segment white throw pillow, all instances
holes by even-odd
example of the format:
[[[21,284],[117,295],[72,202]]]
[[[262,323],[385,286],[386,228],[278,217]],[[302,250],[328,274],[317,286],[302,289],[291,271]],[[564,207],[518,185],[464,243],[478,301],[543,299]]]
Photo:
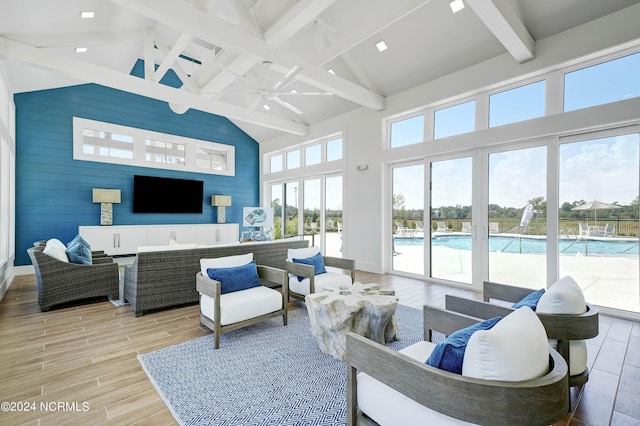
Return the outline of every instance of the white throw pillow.
[[[548,372],[549,364],[549,350],[546,332],[542,324],[535,313],[528,307],[521,307],[505,317],[489,330],[481,330],[474,332],[468,342],[463,361],[462,374],[465,376],[488,380],[519,381],[528,380],[542,376]]]
[[[215,258],[203,259],[200,260],[201,270],[203,277],[208,277],[207,270],[209,268],[229,268],[243,266],[253,261],[253,253],[248,253],[246,254],[238,255]]]
[[[565,276],[552,285],[541,297],[538,302],[535,312],[549,314],[581,314],[586,312],[586,304],[583,292],[577,283],[569,276]]]
[[[67,246],[59,240],[54,238],[47,241],[47,242],[42,252],[58,260],[69,263],[69,259],[66,253]]]

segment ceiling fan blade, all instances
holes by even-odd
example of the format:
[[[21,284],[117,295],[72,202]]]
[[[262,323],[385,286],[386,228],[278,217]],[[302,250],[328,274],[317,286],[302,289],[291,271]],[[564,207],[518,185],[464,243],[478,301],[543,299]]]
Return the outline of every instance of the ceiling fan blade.
[[[256,108],[259,103],[263,101],[263,100],[262,96],[260,96],[248,107],[248,111],[252,111]]]
[[[304,113],[300,109],[289,103],[281,99],[277,96],[273,96],[269,98],[269,99],[275,102],[285,108],[299,115],[301,115]]]
[[[333,96],[333,93],[327,92],[302,92],[292,91],[290,92],[278,92],[277,95],[289,95],[293,96],[302,95],[326,96]]]
[[[290,69],[284,76],[282,80],[278,81],[273,87],[274,91],[285,87],[290,83],[291,83],[296,76],[302,69],[300,66],[296,65]]]

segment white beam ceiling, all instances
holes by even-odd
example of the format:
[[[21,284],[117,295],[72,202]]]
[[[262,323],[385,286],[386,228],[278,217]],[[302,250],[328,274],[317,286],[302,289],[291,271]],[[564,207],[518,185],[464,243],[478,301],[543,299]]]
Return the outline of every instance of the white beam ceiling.
[[[287,40],[309,23],[335,2],[337,0],[301,0],[270,28],[265,32],[264,37],[268,44],[276,47],[281,45]]]
[[[167,102],[174,102],[179,105],[189,105],[196,109],[213,114],[293,134],[304,135],[308,133],[308,126],[258,112],[249,112],[244,108],[210,99],[185,91],[96,65],[67,56],[54,53],[47,49],[38,48],[5,38],[0,36],[0,55],[9,58],[58,71],[81,80],[94,83]]]
[[[340,56],[349,50],[378,33],[419,8],[431,2],[431,0],[408,0],[400,2],[375,2],[366,12],[366,19],[364,16],[361,23],[356,27],[346,36],[341,37],[339,41],[328,48],[319,55],[315,63],[319,65],[323,65]]]
[[[382,110],[386,107],[384,97],[347,80],[331,73],[307,61],[283,51],[273,49],[264,40],[242,31],[218,18],[204,13],[190,6],[186,3],[167,0],[110,0],[120,6],[134,10],[139,13],[183,32],[187,32],[209,43],[229,50],[258,62],[266,60],[273,62],[276,69],[284,74],[295,67],[302,67],[297,77],[298,80],[358,104],[374,110]]]
[[[504,46],[511,55],[520,63],[533,59],[535,56],[535,41],[526,28],[522,21],[513,8],[508,2],[500,8],[491,0],[465,0],[468,5],[478,16],[488,28]]]

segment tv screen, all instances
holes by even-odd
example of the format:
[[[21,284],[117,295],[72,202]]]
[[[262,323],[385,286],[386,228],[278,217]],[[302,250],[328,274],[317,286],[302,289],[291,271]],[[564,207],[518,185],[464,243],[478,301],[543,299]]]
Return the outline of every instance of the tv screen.
[[[159,177],[134,175],[133,196],[133,213],[202,213],[203,209],[203,181]]]

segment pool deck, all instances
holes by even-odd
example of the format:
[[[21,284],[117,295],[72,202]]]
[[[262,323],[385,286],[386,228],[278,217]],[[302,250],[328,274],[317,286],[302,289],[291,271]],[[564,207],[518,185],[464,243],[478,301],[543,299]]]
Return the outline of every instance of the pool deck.
[[[588,301],[596,305],[638,313],[640,309],[640,281],[639,277],[640,263],[637,255],[625,256],[578,255],[561,255],[559,276],[571,275],[583,290]],[[536,289],[544,287],[546,280],[546,257],[538,254],[500,253],[492,252],[489,257],[490,280]],[[432,264],[432,275],[441,279],[466,283],[471,283],[471,254],[469,250],[459,250],[435,245],[432,249],[432,257],[438,260]],[[394,270],[411,273],[422,274],[424,270],[424,251],[422,246],[415,246],[398,244],[395,248],[397,254],[393,258]],[[591,240],[621,240],[623,238],[587,237]],[[450,232],[435,235],[469,235],[468,233]],[[490,234],[497,236],[521,236],[518,234]],[[638,241],[638,238],[624,238],[625,241]],[[525,236],[530,237],[546,238],[546,236]]]

